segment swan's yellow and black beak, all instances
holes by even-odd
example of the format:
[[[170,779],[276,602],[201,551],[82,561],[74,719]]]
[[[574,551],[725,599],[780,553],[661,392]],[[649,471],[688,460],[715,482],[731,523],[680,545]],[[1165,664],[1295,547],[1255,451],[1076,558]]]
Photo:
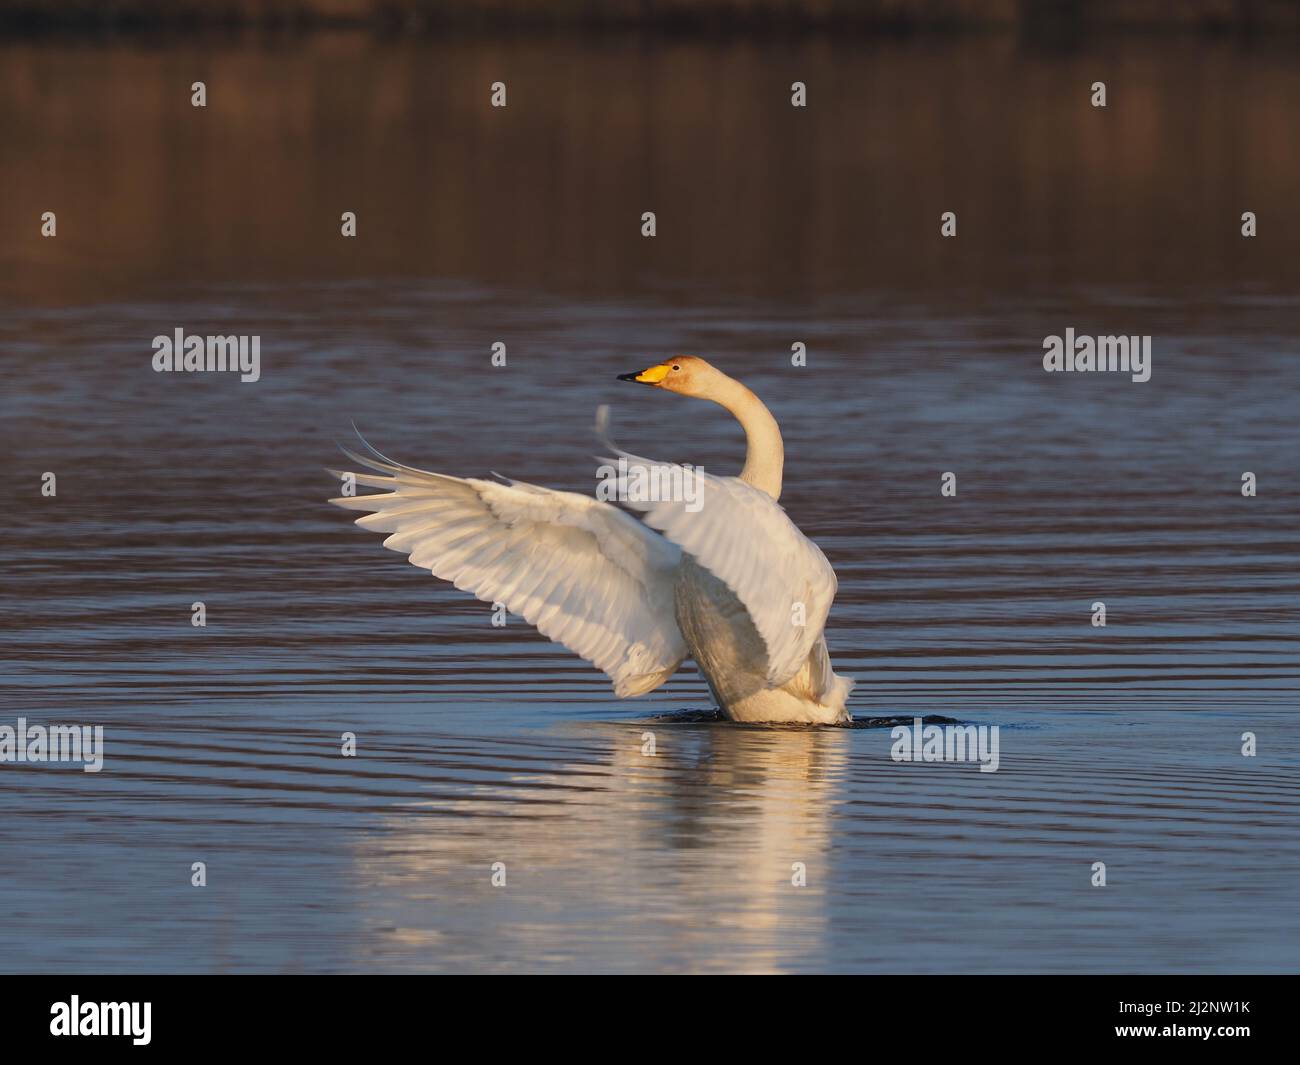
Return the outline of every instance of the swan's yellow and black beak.
[[[658,364],[638,373],[631,373],[618,375],[617,380],[632,381],[653,386],[660,384],[670,371],[669,366],[665,364]]]

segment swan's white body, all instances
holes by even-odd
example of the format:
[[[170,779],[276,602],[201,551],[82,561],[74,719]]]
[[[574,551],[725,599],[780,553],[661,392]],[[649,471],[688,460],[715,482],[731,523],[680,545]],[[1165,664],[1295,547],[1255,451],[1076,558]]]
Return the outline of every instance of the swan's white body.
[[[356,483],[390,491],[330,500],[344,508],[371,511],[356,524],[391,534],[383,544],[486,602],[499,602],[609,675],[620,698],[647,693],[663,684],[688,654],[697,661],[722,712],[735,721],[775,723],[842,724],[851,720],[845,705],[853,681],[833,673],[822,630],[837,586],[833,572],[821,551],[798,531],[779,504],[784,451],[776,421],[752,392],[700,359],[683,357],[628,377],[718,402],[733,412],[747,432],[747,462],[739,479],[694,472],[698,499],[627,503],[645,514],[645,524],[607,502],[518,482],[499,483],[446,476],[351,452],[350,457],[384,475],[354,474]],[[681,475],[678,469],[618,451],[630,468],[653,467]]]

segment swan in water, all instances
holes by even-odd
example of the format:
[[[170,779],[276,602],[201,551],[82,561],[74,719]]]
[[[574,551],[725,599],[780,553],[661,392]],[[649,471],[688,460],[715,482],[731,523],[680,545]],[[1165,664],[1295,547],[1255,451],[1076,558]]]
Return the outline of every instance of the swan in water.
[[[608,502],[515,481],[496,482],[429,472],[344,448],[346,455],[376,473],[336,474],[385,493],[337,497],[330,502],[347,509],[369,511],[355,524],[389,534],[383,546],[407,554],[411,563],[488,602],[498,602],[609,675],[619,698],[645,694],[665,683],[689,653],[699,666],[720,709],[734,722],[844,724],[852,720],[845,703],[854,681],[833,673],[823,630],[838,582],[822,551],[799,531],[779,504],[785,454],[777,420],[751,390],[698,357],[680,356],[618,378],[717,403],[733,414],[746,432],[747,458],[739,477],[721,477],[628,454],[604,438],[604,408],[597,421],[604,443],[619,458],[618,498],[645,515],[644,523]],[[691,483],[696,499],[642,500],[643,492],[629,491],[633,469],[653,485]]]

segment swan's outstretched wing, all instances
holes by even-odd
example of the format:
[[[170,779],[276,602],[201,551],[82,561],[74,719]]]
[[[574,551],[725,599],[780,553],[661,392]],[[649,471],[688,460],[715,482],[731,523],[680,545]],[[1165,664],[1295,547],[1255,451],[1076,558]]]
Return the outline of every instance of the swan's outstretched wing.
[[[627,454],[606,438],[607,416],[603,408],[598,414],[597,430],[606,446],[627,461],[628,476],[621,477],[619,499],[645,514],[645,520],[725,583],[744,605],[767,649],[767,683],[773,687],[784,685],[803,667],[823,630],[837,587],[835,573],[819,547],[800,532],[779,504],[768,495],[735,477],[721,477]],[[656,476],[659,484],[680,484],[679,477],[688,479],[692,500],[636,501],[636,482],[653,484]]]
[[[355,523],[366,528],[390,533],[383,546],[408,554],[410,562],[487,602],[498,602],[609,675],[620,698],[642,694],[660,686],[674,671],[688,652],[674,617],[672,583],[681,550],[620,509],[588,497],[517,482],[503,483],[453,477],[407,467],[379,456],[366,457],[345,448],[350,459],[386,475],[354,474],[358,484],[390,490],[385,493],[334,498],[329,501],[347,509],[372,511]]]

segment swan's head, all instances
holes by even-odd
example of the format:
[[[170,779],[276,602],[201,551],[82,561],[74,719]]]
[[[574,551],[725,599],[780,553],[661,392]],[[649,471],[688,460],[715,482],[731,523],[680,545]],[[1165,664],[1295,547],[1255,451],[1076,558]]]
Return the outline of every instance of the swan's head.
[[[618,375],[619,380],[633,381],[685,395],[709,399],[725,376],[702,358],[684,355],[674,357],[654,365],[640,372]]]

